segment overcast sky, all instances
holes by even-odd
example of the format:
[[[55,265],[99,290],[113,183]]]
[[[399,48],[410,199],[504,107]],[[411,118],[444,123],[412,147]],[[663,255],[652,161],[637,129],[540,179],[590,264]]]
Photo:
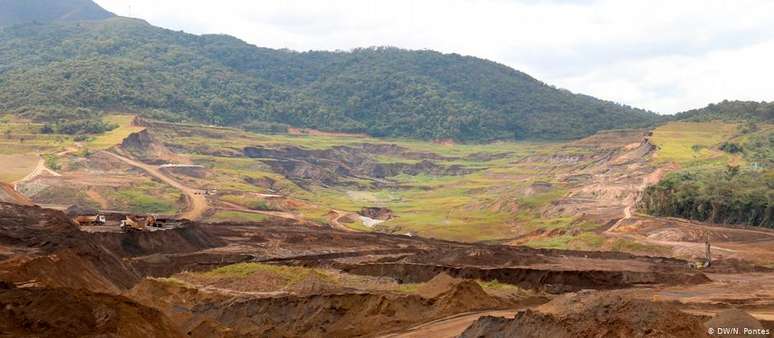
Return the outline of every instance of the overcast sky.
[[[527,73],[547,83],[573,91],[664,113],[672,113],[699,107],[725,99],[774,101],[774,1],[730,0],[416,0],[271,0],[249,1],[225,0],[96,0],[100,5],[119,15],[142,18],[157,26],[194,33],[223,33],[233,35],[257,46],[298,50],[348,50],[356,47],[391,46],[412,49],[429,49],[475,56],[500,62]]]

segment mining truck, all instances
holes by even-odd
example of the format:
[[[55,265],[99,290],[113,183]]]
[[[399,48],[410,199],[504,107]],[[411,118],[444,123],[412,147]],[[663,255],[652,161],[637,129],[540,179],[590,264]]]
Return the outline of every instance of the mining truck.
[[[106,223],[106,218],[104,215],[98,214],[96,215],[85,215],[77,216],[74,220],[76,223],[82,226],[87,225],[102,225]]]
[[[123,221],[122,219],[120,226],[122,230],[126,232],[133,231],[149,231],[149,227],[155,227],[159,226],[154,216],[138,217],[127,216]]]

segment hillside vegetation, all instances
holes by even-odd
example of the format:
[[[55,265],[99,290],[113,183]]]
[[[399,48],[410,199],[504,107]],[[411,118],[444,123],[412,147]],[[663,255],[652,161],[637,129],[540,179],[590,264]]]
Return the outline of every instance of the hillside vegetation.
[[[158,28],[139,20],[115,17],[108,20],[16,25],[0,29],[0,110],[43,121],[70,120],[76,107],[98,111],[132,110],[146,116],[176,121],[193,121],[223,125],[234,125],[261,131],[281,131],[290,126],[359,133],[381,136],[478,141],[521,138],[561,139],[582,137],[604,129],[651,126],[660,119],[656,114],[555,88],[506,66],[478,58],[427,51],[413,51],[390,48],[359,49],[349,52],[296,52],[255,47],[230,36],[216,35],[197,36]]]
[[[54,1],[48,0],[0,0],[0,26],[32,22],[37,22],[41,23],[57,21],[95,20],[108,18],[115,15],[105,10],[95,3],[89,0],[58,0]]]
[[[640,202],[640,209],[650,214],[661,216],[674,216],[716,223],[753,225],[774,228],[774,172],[771,167],[774,162],[774,126],[764,123],[741,123],[738,129],[731,124],[718,122],[674,122],[658,128],[654,131],[653,142],[660,147],[655,160],[662,162],[671,162],[681,166],[681,170],[669,174],[657,184],[646,189]]]
[[[700,122],[716,120],[729,121],[769,122],[774,121],[774,102],[732,101],[727,100],[716,104],[711,104],[703,108],[691,110],[681,113],[675,115],[675,118],[679,120]]]

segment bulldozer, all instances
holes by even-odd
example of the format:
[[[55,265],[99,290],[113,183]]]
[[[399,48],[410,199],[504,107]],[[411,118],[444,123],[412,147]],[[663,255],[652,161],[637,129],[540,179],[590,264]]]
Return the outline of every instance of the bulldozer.
[[[156,227],[160,225],[157,222],[155,217],[151,215],[144,217],[135,217],[127,215],[124,220],[121,221],[120,225],[121,229],[125,232],[136,231],[149,231],[149,227]]]
[[[106,222],[106,216],[99,214],[95,215],[83,215],[77,216],[74,220],[74,222],[81,226],[96,225],[104,225]]]

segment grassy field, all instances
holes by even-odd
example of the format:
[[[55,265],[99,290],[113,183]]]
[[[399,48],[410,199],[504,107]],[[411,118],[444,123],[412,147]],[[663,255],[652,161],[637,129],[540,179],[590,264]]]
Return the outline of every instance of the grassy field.
[[[564,191],[559,187],[545,194],[522,196],[520,191],[535,180],[551,180],[551,175],[543,174],[539,164],[520,165],[518,161],[528,156],[539,154],[548,154],[562,148],[562,144],[534,142],[497,142],[489,144],[439,144],[423,141],[399,139],[379,139],[360,136],[336,135],[321,135],[258,134],[236,129],[186,125],[170,125],[158,133],[165,143],[174,144],[196,163],[208,167],[211,172],[206,184],[221,191],[267,193],[279,193],[305,202],[294,210],[306,219],[327,224],[331,209],[357,213],[362,207],[377,206],[391,208],[398,217],[379,225],[380,229],[388,228],[401,233],[413,233],[430,237],[469,241],[490,241],[512,237],[515,230],[528,226],[538,216],[531,213],[525,218],[525,210],[537,209],[563,195]],[[267,165],[256,159],[208,155],[225,151],[240,151],[247,146],[265,146],[289,145],[310,149],[328,149],[339,146],[352,146],[364,143],[377,144],[392,144],[406,148],[408,152],[429,153],[444,156],[447,160],[433,160],[438,164],[447,166],[458,165],[475,170],[470,174],[458,176],[402,175],[390,178],[396,186],[373,189],[370,181],[350,178],[351,186],[311,186],[301,187],[272,171]],[[419,161],[392,154],[372,154],[377,163],[415,163]],[[224,193],[223,200],[248,207],[261,206],[261,202],[231,193]],[[246,183],[247,178],[268,178],[275,181],[272,191]],[[214,216],[219,220],[249,220],[253,216],[219,213]],[[497,155],[494,160],[484,161],[466,157],[475,154]],[[357,221],[346,225],[358,230],[370,230]],[[520,211],[514,204],[524,204]],[[565,219],[550,221],[567,223]],[[543,222],[536,222],[534,226],[542,226]]]
[[[651,142],[660,148],[654,158],[657,162],[673,162],[683,166],[689,166],[703,164],[722,164],[732,160],[732,156],[719,150],[718,147],[722,142],[731,138],[737,130],[737,124],[718,122],[671,122],[654,130]]]
[[[148,213],[170,215],[176,214],[182,208],[181,199],[181,195],[179,191],[164,184],[149,180],[141,183],[119,188],[109,188],[101,189],[100,193],[107,199],[112,209],[120,210],[124,210],[136,213]]]
[[[103,134],[95,136],[85,143],[87,148],[93,150],[103,150],[121,143],[129,134],[143,130],[144,127],[133,126],[132,123],[135,118],[135,115],[106,115],[101,119],[106,123],[119,125],[117,128]]]
[[[40,132],[44,124],[13,118],[0,119],[0,154],[26,154],[31,153],[46,154],[54,154],[75,147],[74,136],[61,134],[44,134]],[[82,135],[87,139],[83,142],[84,147],[90,150],[102,150],[121,143],[125,137],[134,132],[141,131],[142,127],[131,126],[135,115],[117,114],[110,114],[102,117],[103,122],[119,125],[117,129],[98,135]]]
[[[332,209],[355,213],[364,207],[384,207],[392,209],[397,217],[379,225],[377,229],[462,241],[496,241],[511,238],[519,232],[544,227],[565,227],[573,221],[565,218],[544,219],[540,214],[540,209],[567,193],[559,183],[553,181],[553,174],[545,172],[551,165],[533,161],[526,165],[519,161],[529,156],[551,154],[563,149],[562,143],[524,142],[497,142],[489,144],[439,144],[426,141],[399,139],[381,139],[358,136],[330,135],[257,134],[237,129],[193,125],[171,124],[154,127],[154,135],[163,143],[172,145],[194,163],[207,167],[209,172],[206,178],[186,178],[187,184],[197,188],[217,189],[220,193],[215,199],[257,209],[270,208],[261,198],[253,198],[255,193],[280,194],[302,202],[292,210],[306,219],[327,224]],[[416,175],[401,175],[389,178],[391,185],[376,187],[367,178],[348,178],[350,185],[324,186],[316,185],[300,186],[274,171],[260,160],[227,155],[231,153],[240,154],[243,147],[289,145],[310,149],[328,149],[339,146],[355,146],[363,143],[393,145],[406,148],[408,152],[433,154],[445,158],[432,161],[443,166],[459,165],[472,170],[469,174],[454,176]],[[123,114],[104,115],[105,122],[119,125],[116,129],[101,135],[92,135],[77,144],[72,137],[61,135],[43,135],[39,133],[40,126],[23,121],[14,121],[5,125],[14,137],[27,133],[34,136],[25,141],[35,145],[37,151],[47,156],[66,150],[73,156],[108,148],[121,143],[126,136],[143,128],[132,126],[134,116]],[[130,187],[97,189],[113,209],[153,213],[174,213],[180,209],[179,193],[161,184],[151,182]],[[218,211],[209,218],[213,221],[262,221],[266,216],[232,211]],[[419,160],[394,154],[372,154],[376,163],[415,163]],[[523,194],[524,190],[536,181],[553,182],[551,190],[535,194]],[[274,181],[270,189],[248,183],[252,179],[267,179]],[[357,230],[372,231],[357,220],[345,225]],[[471,156],[494,157],[485,161]],[[28,170],[19,168],[17,176]],[[53,155],[52,163],[58,159]]]
[[[269,217],[264,215],[258,214],[235,211],[220,210],[208,219],[213,222],[258,222],[263,221],[269,219]]]

